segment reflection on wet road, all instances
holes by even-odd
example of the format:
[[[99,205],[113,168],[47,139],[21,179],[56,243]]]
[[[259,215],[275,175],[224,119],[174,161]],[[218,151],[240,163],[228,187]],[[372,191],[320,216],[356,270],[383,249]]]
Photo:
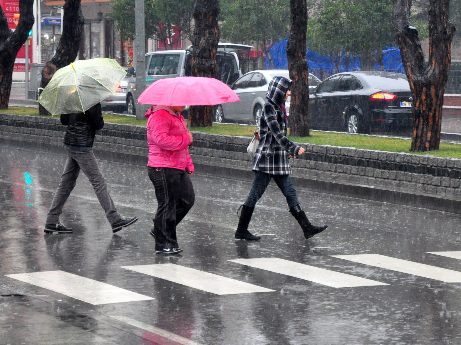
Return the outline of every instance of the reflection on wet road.
[[[179,242],[184,251],[180,257],[155,256],[153,241],[149,233],[156,206],[154,192],[145,167],[100,159],[100,165],[116,205],[122,214],[140,217],[135,225],[114,235],[86,178],[82,174],[64,209],[62,221],[75,229],[72,235],[44,235],[43,228],[46,214],[66,156],[59,150],[17,145],[3,141],[0,147],[0,340],[7,344],[285,344],[339,345],[350,344],[461,344],[461,279],[461,216],[453,214],[314,192],[308,189],[298,189],[300,199],[312,222],[330,224],[327,231],[307,241],[287,209],[285,201],[275,185],[271,185],[256,209],[250,226],[251,232],[263,234],[259,243],[236,242],[232,236],[237,223],[236,211],[246,196],[252,181],[224,178],[199,171],[192,177],[197,197],[195,206],[178,229]]]

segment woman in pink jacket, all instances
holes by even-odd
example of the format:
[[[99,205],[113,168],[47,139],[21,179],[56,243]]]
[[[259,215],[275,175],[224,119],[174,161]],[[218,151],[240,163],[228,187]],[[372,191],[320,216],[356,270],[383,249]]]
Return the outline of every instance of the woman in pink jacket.
[[[192,135],[188,130],[181,112],[184,110],[185,106],[153,106],[146,112],[147,124],[147,140],[149,149],[148,158],[148,175],[154,186],[158,206],[154,221],[154,226],[150,232],[155,239],[155,253],[172,254],[178,254],[183,250],[179,248],[176,233],[176,227],[186,215],[193,205],[195,200],[195,194],[189,174],[194,173],[194,166],[188,148],[192,141]]]

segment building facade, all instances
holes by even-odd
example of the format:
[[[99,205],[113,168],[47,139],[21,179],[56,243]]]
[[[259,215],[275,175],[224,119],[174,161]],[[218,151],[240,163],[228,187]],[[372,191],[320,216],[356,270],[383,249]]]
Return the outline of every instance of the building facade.
[[[86,59],[100,57],[106,57],[113,58],[122,63],[124,59],[124,52],[127,48],[123,46],[118,30],[116,30],[113,19],[110,16],[112,6],[110,0],[81,0],[81,4],[83,15],[85,19],[84,26],[84,33],[80,48],[79,59]],[[41,45],[41,62],[46,62],[52,57],[59,41],[62,29],[62,7],[65,1],[59,0],[46,0],[42,3],[41,10],[41,28],[42,32],[41,37],[42,40]],[[56,21],[48,23],[43,18],[54,18]]]

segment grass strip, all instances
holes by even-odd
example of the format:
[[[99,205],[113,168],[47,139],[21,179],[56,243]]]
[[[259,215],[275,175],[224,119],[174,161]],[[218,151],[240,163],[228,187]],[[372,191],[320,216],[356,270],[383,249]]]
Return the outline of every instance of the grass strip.
[[[360,149],[393,152],[417,154],[418,155],[428,155],[436,157],[461,159],[461,144],[455,143],[441,142],[439,150],[424,152],[410,152],[410,142],[409,138],[399,138],[388,136],[366,135],[353,135],[345,133],[335,132],[330,132],[311,130],[309,137],[300,137],[290,136],[290,140],[301,143],[320,145],[327,145]],[[222,124],[214,123],[212,127],[196,127],[192,128],[192,132],[197,132],[221,135],[250,137],[256,128],[254,125],[228,124]],[[111,113],[104,113],[104,119],[106,123],[125,124],[132,125],[145,126],[146,120],[130,116]],[[11,107],[7,109],[0,110],[0,113],[15,115],[39,116],[37,108],[27,107]]]

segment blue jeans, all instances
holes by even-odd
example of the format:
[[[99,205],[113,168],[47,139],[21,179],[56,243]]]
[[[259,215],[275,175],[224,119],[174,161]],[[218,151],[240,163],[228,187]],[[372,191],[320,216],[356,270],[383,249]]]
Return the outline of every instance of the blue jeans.
[[[299,204],[296,191],[293,185],[289,175],[273,175],[257,171],[255,171],[255,176],[252,187],[248,196],[244,204],[249,207],[254,207],[260,198],[261,198],[270,182],[273,178],[285,197],[288,205],[291,209]]]

